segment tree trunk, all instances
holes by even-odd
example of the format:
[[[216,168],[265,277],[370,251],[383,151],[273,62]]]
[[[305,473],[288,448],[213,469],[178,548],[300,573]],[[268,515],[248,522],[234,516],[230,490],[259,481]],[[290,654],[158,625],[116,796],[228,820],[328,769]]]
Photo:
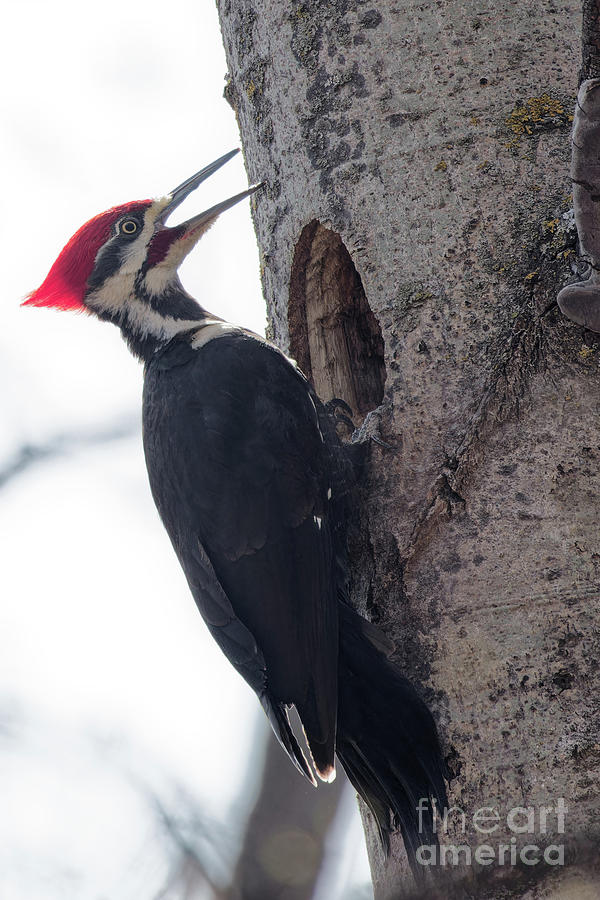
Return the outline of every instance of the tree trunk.
[[[597,512],[600,488],[598,338],[560,316],[555,300],[559,288],[570,280],[575,248],[569,177],[569,133],[580,62],[580,4],[503,0],[492,3],[336,0],[279,3],[256,0],[218,0],[230,75],[226,93],[238,116],[250,179],[268,181],[255,203],[255,220],[273,339],[301,362],[325,401],[334,394],[351,402],[360,421],[369,409],[387,447],[372,442],[360,511],[360,536],[354,548],[354,602],[396,638],[399,662],[427,698],[438,720],[452,770],[451,799],[456,806],[441,844],[463,846],[457,866],[450,850],[428,868],[440,880],[439,896],[592,897],[600,895],[598,795],[600,695]],[[365,815],[377,898],[407,897],[414,890],[399,837],[385,861]]]

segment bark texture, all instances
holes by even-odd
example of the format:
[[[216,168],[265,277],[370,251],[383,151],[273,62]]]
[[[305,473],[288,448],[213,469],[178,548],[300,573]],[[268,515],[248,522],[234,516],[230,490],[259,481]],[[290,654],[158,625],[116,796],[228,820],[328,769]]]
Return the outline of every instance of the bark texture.
[[[600,77],[600,7],[599,0],[583,0],[582,59],[581,81],[592,78]]]
[[[437,867],[441,886],[425,896],[598,897],[600,678],[598,502],[600,498],[598,338],[560,316],[554,298],[571,276],[575,242],[569,183],[569,133],[580,65],[581,8],[576,2],[438,2],[218,0],[230,74],[226,94],[238,116],[250,179],[269,182],[254,204],[263,280],[274,339],[304,361],[315,381],[355,404],[358,422],[365,414],[364,396],[377,397],[376,371],[385,366],[385,390],[375,418],[388,448],[373,443],[362,495],[360,531],[354,547],[354,601],[397,640],[399,660],[435,709],[454,774],[451,799],[466,813],[465,835],[457,814],[445,843],[493,846],[496,863]],[[399,839],[385,862],[371,833],[369,843],[377,898],[409,896],[413,890]],[[564,844],[568,866],[497,864],[497,847]],[[514,833],[505,817],[515,807],[535,807],[535,832]],[[482,807],[496,807],[501,823],[491,835],[476,831],[471,816]],[[548,813],[545,834],[539,826],[539,806],[554,807],[561,796],[567,807],[564,833],[559,832],[556,812]],[[351,363],[333,364],[335,377],[327,375],[327,360],[346,351],[339,334],[354,335],[345,345]],[[329,321],[339,331],[328,352],[319,336]],[[339,239],[338,276],[326,275]],[[359,282],[373,322],[355,299]],[[370,388],[355,401],[362,371]],[[323,252],[326,229],[335,235]]]

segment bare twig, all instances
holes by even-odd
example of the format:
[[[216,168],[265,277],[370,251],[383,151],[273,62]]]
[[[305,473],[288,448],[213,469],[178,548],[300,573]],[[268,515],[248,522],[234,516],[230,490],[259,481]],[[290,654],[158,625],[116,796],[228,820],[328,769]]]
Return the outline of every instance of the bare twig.
[[[140,427],[138,418],[127,417],[104,427],[87,432],[66,432],[60,433],[39,444],[23,444],[0,469],[0,490],[12,480],[39,463],[93,447],[132,436],[138,432]]]
[[[194,805],[188,802],[183,817],[173,815],[156,795],[151,795],[150,800],[164,832],[176,852],[167,880],[154,900],[166,900],[174,889],[178,892],[177,896],[191,899],[200,895],[202,888],[209,887],[212,893],[213,900],[225,900],[227,893],[210,874],[210,866],[207,858],[200,850],[201,842],[208,843],[213,849],[213,853],[218,853],[216,843],[218,836],[215,832],[215,827],[200,815]]]

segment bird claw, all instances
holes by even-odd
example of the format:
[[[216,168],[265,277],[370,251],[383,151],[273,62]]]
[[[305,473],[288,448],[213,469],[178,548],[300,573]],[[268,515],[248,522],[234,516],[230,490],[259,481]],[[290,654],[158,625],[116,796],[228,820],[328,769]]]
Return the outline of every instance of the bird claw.
[[[351,435],[355,429],[355,425],[351,418],[346,415],[340,414],[335,415],[335,421],[336,427],[340,424],[345,425],[348,429]]]
[[[325,410],[333,423],[337,432],[342,428],[343,432],[338,435],[341,439],[346,433],[351,436],[355,429],[355,425],[352,419],[353,412],[350,406],[341,398],[333,398],[324,404]]]
[[[353,411],[346,401],[340,398],[332,398],[324,404],[325,407],[329,415],[335,417],[338,409],[342,409],[345,414],[351,418],[353,414]]]
[[[384,448],[390,450],[394,450],[393,446],[389,443],[384,441],[376,435],[369,435],[370,440],[371,440],[380,446]]]

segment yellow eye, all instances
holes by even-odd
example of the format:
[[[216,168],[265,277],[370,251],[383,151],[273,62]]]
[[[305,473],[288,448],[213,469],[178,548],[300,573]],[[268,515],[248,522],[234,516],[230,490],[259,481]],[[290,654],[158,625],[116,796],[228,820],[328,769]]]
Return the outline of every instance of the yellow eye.
[[[120,226],[120,231],[125,234],[130,235],[134,234],[138,229],[138,224],[135,220],[127,219],[122,222]]]

